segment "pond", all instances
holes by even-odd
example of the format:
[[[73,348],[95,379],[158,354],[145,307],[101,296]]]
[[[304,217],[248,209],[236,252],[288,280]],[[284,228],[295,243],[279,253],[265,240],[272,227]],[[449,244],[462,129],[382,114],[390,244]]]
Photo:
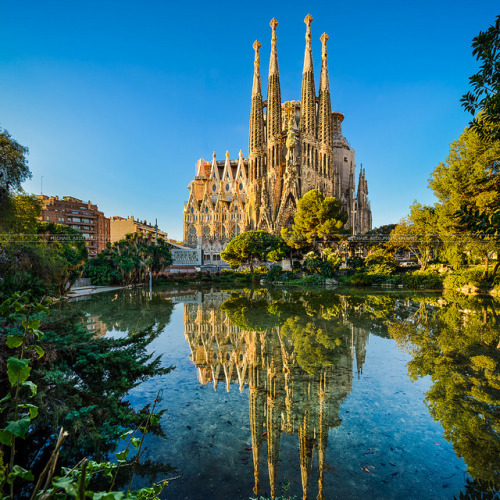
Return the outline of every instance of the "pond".
[[[87,315],[88,327],[99,334],[121,336],[154,323],[161,333],[150,343],[149,350],[161,353],[163,366],[176,365],[171,373],[144,381],[129,393],[129,402],[138,409],[153,401],[161,389],[161,406],[167,409],[161,423],[167,439],[148,435],[145,458],[177,469],[163,496],[172,499],[243,499],[282,495],[284,484],[288,484],[288,495],[306,499],[453,498],[466,493],[500,487],[500,328],[498,322],[499,301],[453,295],[418,293],[248,289],[230,290],[194,289],[159,289],[152,294],[139,290],[99,295],[77,302]],[[149,484],[154,477],[138,478],[133,486]]]

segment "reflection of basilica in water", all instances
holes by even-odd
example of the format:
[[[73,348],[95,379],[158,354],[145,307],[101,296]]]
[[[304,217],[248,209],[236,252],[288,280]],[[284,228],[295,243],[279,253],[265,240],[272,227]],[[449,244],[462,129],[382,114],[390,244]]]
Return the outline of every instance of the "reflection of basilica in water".
[[[322,322],[316,330],[320,334],[329,334],[323,326],[328,325],[337,330],[336,341],[332,346],[336,353],[333,361],[325,364],[312,373],[302,369],[295,344],[299,342],[299,338],[284,333],[285,325],[249,330],[239,328],[221,308],[221,304],[230,298],[230,294],[224,292],[204,293],[203,302],[185,304],[185,334],[191,350],[191,359],[198,369],[199,380],[202,384],[213,383],[216,390],[220,382],[224,383],[228,392],[232,383],[238,384],[241,392],[246,384],[249,388],[249,407],[255,481],[254,492],[260,493],[260,464],[264,446],[267,445],[267,459],[271,496],[276,495],[281,435],[283,431],[289,434],[298,434],[303,498],[308,498],[309,485],[313,466],[313,453],[316,448],[318,472],[318,499],[324,498],[323,487],[329,429],[340,426],[339,410],[341,404],[352,390],[353,362],[355,356],[358,373],[362,371],[369,331],[352,325],[340,307],[337,316],[316,311],[308,320]]]

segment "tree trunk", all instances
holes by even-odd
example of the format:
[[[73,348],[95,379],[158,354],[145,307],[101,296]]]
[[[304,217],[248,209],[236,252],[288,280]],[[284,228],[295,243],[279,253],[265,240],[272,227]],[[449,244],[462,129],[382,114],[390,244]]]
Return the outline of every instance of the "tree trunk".
[[[484,276],[486,279],[488,275],[489,265],[489,252],[486,252],[485,258],[484,261],[485,270],[484,271]]]

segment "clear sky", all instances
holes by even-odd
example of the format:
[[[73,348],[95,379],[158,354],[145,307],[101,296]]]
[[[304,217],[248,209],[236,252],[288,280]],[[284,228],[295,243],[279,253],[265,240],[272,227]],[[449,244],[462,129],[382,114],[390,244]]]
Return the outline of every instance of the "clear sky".
[[[29,163],[34,178],[23,185],[28,192],[40,193],[42,175],[44,195],[69,195],[96,203],[106,216],[121,215],[157,222],[172,237],[182,239],[182,210],[198,158],[210,159],[214,149],[221,160],[228,149],[234,159],[241,148],[247,157],[254,39],[261,41],[263,89],[266,93],[272,17],[278,18],[278,52],[283,100],[299,99],[305,43],[305,15],[311,12],[316,84],[319,80],[322,32],[329,33],[329,69],[333,108],[345,114],[343,132],[356,151],[356,162],[365,166],[375,226],[399,221],[415,198],[424,203],[435,202],[426,182],[433,168],[447,157],[450,142],[458,138],[469,120],[458,100],[468,89],[468,78],[479,68],[471,53],[471,38],[489,27],[500,12],[499,0],[367,1],[182,1],[75,0],[53,1],[0,0],[0,126],[30,150]]]

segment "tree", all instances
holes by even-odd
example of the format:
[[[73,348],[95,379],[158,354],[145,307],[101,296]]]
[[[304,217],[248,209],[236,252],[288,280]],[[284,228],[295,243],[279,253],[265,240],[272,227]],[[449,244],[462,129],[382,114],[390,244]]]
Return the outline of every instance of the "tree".
[[[247,231],[237,236],[229,243],[221,254],[221,258],[227,262],[233,267],[236,267],[244,264],[248,264],[252,273],[254,269],[254,263],[259,263],[265,261],[269,253],[277,248],[279,244],[279,237],[258,229],[257,231]]]
[[[22,193],[14,194],[8,193],[0,203],[0,233],[7,234],[28,234],[32,235],[37,233],[38,227],[38,218],[41,213],[41,205],[34,195],[30,195]]]
[[[462,106],[475,117],[471,122],[471,127],[481,138],[500,141],[500,15],[498,15],[494,24],[474,38],[472,43],[473,55],[481,64],[479,72],[469,78],[472,89],[461,98]]]
[[[298,202],[292,230],[282,229],[281,235],[287,244],[292,247],[297,248],[311,246],[314,251],[320,249],[327,239],[339,234],[347,221],[348,217],[340,201],[333,197],[326,197],[317,190],[311,190],[302,197]]]
[[[11,137],[9,133],[5,130],[0,129],[0,203],[9,192],[13,192],[21,190],[21,184],[27,179],[32,177],[26,157],[29,152],[28,148],[21,145]]]
[[[365,260],[365,264],[367,268],[367,274],[386,275],[392,275],[398,265],[395,259],[388,251],[383,248],[378,248],[367,256]]]
[[[87,269],[91,278],[102,277],[106,282],[101,284],[109,284],[108,280],[115,280],[124,285],[138,283],[145,280],[146,275],[150,272],[158,272],[171,264],[172,260],[170,246],[161,238],[154,239],[153,235],[146,235],[138,233],[126,235],[125,239],[108,245],[106,249],[96,258],[91,260]]]
[[[81,277],[88,260],[88,250],[85,242],[82,237],[81,233],[67,226],[45,222],[39,222],[38,233],[45,242],[40,243],[45,244],[51,249],[58,254],[62,263],[57,281],[57,293],[62,296],[68,291],[72,283]]]
[[[424,206],[416,202],[410,207],[410,213],[407,217],[403,218],[393,231],[391,232],[390,243],[393,248],[404,248],[409,250],[416,254],[422,269],[424,271],[435,252],[440,241],[436,235],[437,219],[434,207]]]
[[[447,235],[447,241],[444,246],[447,254],[452,256],[452,264],[459,262],[466,253],[479,254],[485,263],[485,274],[488,274],[488,263],[491,255],[498,251],[498,245],[489,236],[494,236],[493,226],[495,214],[500,213],[500,142],[484,138],[471,128],[465,130],[457,141],[451,142],[449,155],[444,163],[440,162],[431,175],[429,185],[440,202],[437,212],[437,223],[440,232]],[[478,226],[478,221],[486,221],[484,230]],[[478,215],[476,220],[470,214]]]

